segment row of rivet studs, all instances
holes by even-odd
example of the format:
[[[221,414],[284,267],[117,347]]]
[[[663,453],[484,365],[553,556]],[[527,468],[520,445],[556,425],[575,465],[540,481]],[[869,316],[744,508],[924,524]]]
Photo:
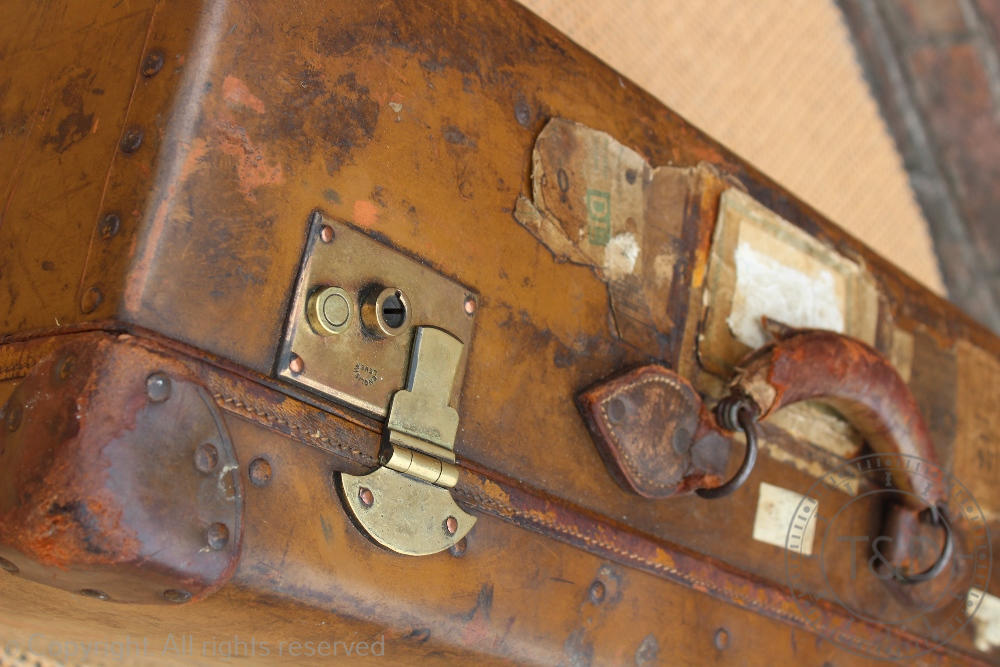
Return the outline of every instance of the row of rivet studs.
[[[120,139],[118,149],[124,154],[132,154],[139,150],[143,142],[144,136],[144,130],[140,127],[131,127],[126,129]],[[98,235],[103,241],[108,241],[115,237],[120,230],[122,222],[119,214],[115,212],[108,212],[103,215],[98,223]],[[83,314],[93,313],[103,303],[104,297],[102,289],[97,285],[92,285],[86,289],[81,297],[80,309]],[[146,78],[152,78],[161,70],[165,62],[165,55],[159,51],[151,51],[145,57],[141,66],[141,73]]]

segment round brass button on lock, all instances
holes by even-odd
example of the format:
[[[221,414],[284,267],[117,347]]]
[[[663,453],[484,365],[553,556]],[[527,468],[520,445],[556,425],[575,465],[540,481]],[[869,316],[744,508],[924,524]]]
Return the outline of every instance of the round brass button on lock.
[[[343,289],[336,287],[328,287],[316,291],[310,297],[307,304],[307,318],[313,330],[319,335],[327,336],[341,333],[346,330],[350,323],[352,312],[352,299]]]

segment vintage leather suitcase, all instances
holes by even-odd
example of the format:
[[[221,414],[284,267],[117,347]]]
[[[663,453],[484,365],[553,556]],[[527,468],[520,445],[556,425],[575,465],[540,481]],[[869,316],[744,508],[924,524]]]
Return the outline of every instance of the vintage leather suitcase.
[[[891,658],[933,663],[996,662],[996,594],[989,541],[997,525],[1000,341],[513,2],[239,2],[207,1],[53,2],[8,4],[0,28],[0,282],[2,290],[0,481],[0,632],[5,647],[73,662],[180,663],[244,658],[257,662],[370,659],[574,664],[852,664]]]

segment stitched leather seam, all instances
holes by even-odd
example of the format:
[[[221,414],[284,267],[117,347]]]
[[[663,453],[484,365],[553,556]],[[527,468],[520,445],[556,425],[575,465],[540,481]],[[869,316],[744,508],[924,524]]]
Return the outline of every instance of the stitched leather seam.
[[[633,552],[600,539],[582,534],[576,527],[563,525],[553,520],[507,506],[478,492],[464,493],[462,495],[487,507],[491,507],[497,512],[510,518],[522,519],[543,527],[555,533],[568,536],[618,555],[651,569],[670,574],[697,589],[702,589],[721,595],[725,594],[725,589],[707,581],[703,580],[663,563],[651,560]],[[797,616],[768,607],[758,601],[750,599],[739,602],[748,606],[766,609],[788,620],[802,620]]]
[[[726,588],[693,576],[676,568],[644,557],[634,552],[612,544],[599,538],[583,535],[575,526],[568,526],[559,522],[511,507],[489,497],[477,491],[467,491],[455,489],[456,493],[484,507],[490,507],[499,515],[512,520],[519,519],[552,532],[577,539],[592,547],[597,547],[656,571],[668,574],[698,590],[715,594],[721,598],[742,607],[763,610],[772,616],[792,623],[800,627],[808,628],[808,622],[801,616],[783,611],[772,606],[750,598],[734,598],[727,594]],[[835,638],[862,648],[878,647],[878,644],[855,635],[838,632]],[[903,639],[907,644],[921,646],[921,644],[909,640]]]
[[[357,449],[345,445],[328,437],[304,428],[285,419],[236,398],[216,393],[212,396],[221,407],[237,414],[248,416],[254,421],[259,423],[263,420],[268,425],[276,425],[283,426],[296,433],[305,440],[320,443],[327,446],[323,449],[331,447],[350,453],[366,464],[374,464],[374,459],[367,454]]]
[[[33,360],[23,363],[0,368],[0,381],[24,378],[30,372],[37,362]]]

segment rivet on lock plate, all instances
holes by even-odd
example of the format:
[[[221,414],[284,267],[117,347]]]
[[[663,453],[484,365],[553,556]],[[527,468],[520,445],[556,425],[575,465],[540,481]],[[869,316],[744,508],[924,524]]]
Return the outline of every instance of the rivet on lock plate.
[[[306,252],[277,366],[279,376],[374,415],[387,417],[386,437],[380,456],[381,467],[366,476],[340,475],[340,488],[345,506],[357,525],[376,543],[402,554],[426,555],[446,550],[466,536],[476,519],[459,508],[449,490],[459,481],[454,449],[459,417],[456,409],[472,331],[477,297],[468,289],[345,224],[315,213],[311,218]]]

